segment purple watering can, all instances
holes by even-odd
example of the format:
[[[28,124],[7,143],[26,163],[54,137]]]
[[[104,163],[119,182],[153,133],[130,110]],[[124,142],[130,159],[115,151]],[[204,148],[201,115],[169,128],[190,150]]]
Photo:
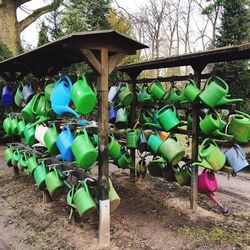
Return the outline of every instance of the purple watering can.
[[[117,109],[115,107],[111,106],[109,108],[109,121],[110,123],[115,124],[117,113]]]
[[[9,89],[8,84],[8,83],[3,87],[2,94],[2,102],[4,106],[11,106],[13,104],[14,100],[13,96],[13,92]]]

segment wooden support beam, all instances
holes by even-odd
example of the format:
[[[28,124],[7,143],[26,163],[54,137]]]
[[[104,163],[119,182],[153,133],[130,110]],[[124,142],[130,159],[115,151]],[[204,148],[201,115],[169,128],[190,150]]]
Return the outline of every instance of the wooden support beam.
[[[125,56],[125,54],[121,53],[116,53],[116,54],[112,56],[109,60],[109,74],[111,74],[116,67],[122,60]]]
[[[47,191],[49,190],[44,190],[43,192],[42,190],[43,196],[43,203],[49,203],[53,200],[52,199],[49,192]]]
[[[99,153],[98,183],[99,193],[99,242],[100,246],[108,246],[110,243],[110,212],[109,189],[109,173],[108,150],[108,137],[109,133],[108,112],[108,86],[109,66],[108,49],[102,47],[101,52],[101,73],[99,77],[97,82],[98,104],[98,133],[99,143],[98,147]]]
[[[15,177],[18,177],[19,175],[19,170],[17,166],[13,166],[13,173]]]
[[[82,52],[86,60],[92,69],[98,73],[100,76],[102,71],[101,64],[101,63],[92,52],[91,50],[87,49],[81,49]],[[107,66],[108,68],[108,63]]]

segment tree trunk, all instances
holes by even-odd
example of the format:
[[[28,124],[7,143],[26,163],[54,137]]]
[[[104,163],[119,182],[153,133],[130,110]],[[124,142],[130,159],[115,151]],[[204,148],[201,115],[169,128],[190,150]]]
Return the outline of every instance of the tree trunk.
[[[5,0],[1,0],[0,3],[0,41],[4,43],[10,50],[13,54],[13,55],[17,55],[20,48],[20,47],[19,26],[17,21],[15,1]]]

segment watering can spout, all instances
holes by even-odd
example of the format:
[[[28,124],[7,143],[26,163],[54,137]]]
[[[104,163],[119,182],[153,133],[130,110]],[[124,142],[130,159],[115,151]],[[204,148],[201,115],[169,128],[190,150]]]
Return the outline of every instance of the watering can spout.
[[[192,166],[194,167],[198,166],[197,167],[201,166],[199,167],[203,167],[207,169],[214,170],[210,164],[205,160],[201,161],[203,162],[196,162],[192,163]]]
[[[42,115],[40,115],[38,120],[34,123],[30,125],[30,128],[34,127],[39,124],[47,121],[51,119],[50,118]]]
[[[233,135],[229,135],[220,131],[221,130],[217,129],[211,134],[220,136],[224,139],[232,139],[235,137]]]
[[[164,130],[163,129],[159,123],[152,123],[148,122],[150,123],[145,123],[145,125],[154,127],[155,128],[160,130]]]
[[[217,102],[216,106],[222,105],[229,104],[237,102],[241,102],[244,100],[240,98],[234,99],[228,99],[227,97],[223,97]]]

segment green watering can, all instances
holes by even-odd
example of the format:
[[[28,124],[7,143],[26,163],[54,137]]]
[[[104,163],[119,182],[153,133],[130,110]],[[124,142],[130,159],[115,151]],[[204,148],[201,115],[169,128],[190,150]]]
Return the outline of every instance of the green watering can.
[[[9,135],[12,133],[11,124],[12,119],[10,114],[9,113],[5,119],[4,119],[3,123],[3,127],[6,134]]]
[[[220,170],[225,164],[226,160],[226,158],[223,152],[222,153],[218,147],[218,146],[214,140],[207,138],[202,142],[202,143],[200,147],[199,148],[199,155],[202,160],[202,162],[193,163],[192,165],[195,166],[201,166],[205,168],[207,168],[211,170],[216,171]]]
[[[230,116],[229,118],[229,122],[226,131],[227,129],[228,134],[233,135],[236,141],[243,142],[241,143],[246,143],[249,141],[250,137],[250,117],[248,114],[235,110],[236,114]]]
[[[51,155],[55,155],[59,154],[59,151],[56,142],[59,135],[55,125],[55,123],[53,123],[51,127],[47,130],[44,136],[44,140],[45,144],[48,149],[48,151]]]
[[[147,92],[147,90],[145,83],[142,88],[141,90],[139,87],[137,87],[138,93],[137,99],[139,103],[140,101],[141,103],[147,101],[151,101],[153,100],[152,96]]]
[[[13,152],[12,146],[9,146],[4,152],[3,157],[6,164],[10,167],[12,166],[12,162]]]
[[[167,98],[164,99],[164,102],[167,104],[173,103],[173,104],[181,102],[185,100],[186,100],[186,99],[183,93],[178,87],[174,85],[174,86],[171,87],[170,92],[170,93]]]
[[[117,112],[117,114],[115,124],[117,128],[125,128],[127,127],[128,119],[128,114],[126,108],[119,108]]]
[[[148,142],[148,145],[152,152],[156,154],[158,151],[160,146],[163,142],[159,134],[157,132],[154,134],[150,135],[147,144]]]
[[[200,94],[201,91],[200,90],[197,86],[195,82],[194,81],[190,79],[186,84],[183,93],[187,100],[191,101],[189,102],[194,102]]]
[[[139,121],[141,124],[145,124],[149,123],[152,124],[153,120],[153,116],[151,111],[147,109],[144,110],[143,109],[139,116]]]
[[[187,164],[186,164],[181,167],[177,165],[176,167],[173,167],[173,169],[175,173],[175,177],[177,181],[179,184],[179,185],[183,186],[187,185],[185,186],[190,186],[191,184],[191,180],[192,172],[190,166]]]
[[[138,142],[140,133],[139,132],[137,129],[131,129],[127,134],[127,148],[132,149],[134,149],[138,147]]]
[[[169,138],[162,143],[159,148],[159,154],[169,163],[173,166],[177,165],[185,155],[185,152],[180,143],[177,137],[172,137],[174,138]]]
[[[48,173],[48,169],[47,169],[44,161],[42,161],[40,165],[34,170],[34,178],[36,183],[39,188],[43,190],[44,188],[45,190],[45,180]]]
[[[35,120],[35,116],[32,111],[33,105],[37,98],[37,95],[34,95],[32,98],[23,109],[22,108],[21,114],[25,121],[31,123]]]
[[[83,129],[81,134],[77,136],[76,137],[73,142],[72,147],[72,151],[76,159],[76,162],[83,168],[88,169],[96,162],[98,155],[98,153],[96,149],[95,149],[88,136],[86,129]]]
[[[82,77],[77,79],[77,80],[74,84],[71,90],[71,97],[73,101],[76,106],[77,111],[78,111],[82,114],[88,114],[91,112],[92,112],[96,105],[96,95],[88,84],[86,78],[84,74],[82,74]]]
[[[126,153],[122,154],[118,161],[118,167],[120,168],[127,169],[132,167],[132,160],[131,156],[128,152],[124,152]]]
[[[36,116],[41,115],[45,115],[46,113],[46,100],[44,92],[41,92],[37,94],[36,93],[32,107],[32,113]]]
[[[35,134],[35,128],[31,126],[33,125],[29,123],[25,126],[24,133],[24,137],[27,145],[30,146],[34,145],[36,143]]]
[[[166,161],[161,157],[157,156],[155,157],[148,163],[147,167],[149,172],[151,176],[158,177],[162,177],[164,176],[163,171],[166,166]]]
[[[113,160],[117,162],[121,156],[122,155],[121,151],[121,147],[117,140],[115,138],[113,134],[112,133],[109,137],[109,146],[108,151],[109,149],[109,155]]]
[[[24,103],[23,95],[22,90],[23,86],[22,85],[18,85],[20,86],[18,87],[16,93],[14,97],[15,104],[19,107],[22,107]]]
[[[23,152],[20,154],[20,158],[18,162],[18,168],[21,169],[22,169],[27,167],[28,157],[26,153],[27,152]]]
[[[53,169],[47,174],[45,178],[45,182],[47,189],[52,197],[54,198],[58,197],[61,193],[63,189],[64,185],[63,181],[60,175],[60,171],[55,167],[53,167]]]
[[[34,174],[33,173],[38,166],[39,166],[35,155],[33,154],[32,156],[28,158],[27,165],[28,170],[30,174]]]
[[[17,128],[18,124],[18,119],[16,115],[11,121],[11,130],[13,135],[18,135],[18,126]]]
[[[210,111],[208,112],[207,112],[206,116],[201,120],[199,124],[201,131],[207,135],[209,135],[214,131],[218,129],[220,129],[221,125],[221,120],[219,116],[216,112]]]
[[[160,82],[158,80],[154,80],[148,88],[148,93],[156,99],[158,100],[162,100],[167,93]]]
[[[47,84],[48,82],[48,80],[46,81],[44,90],[45,92],[45,97],[47,101],[50,101],[50,97],[53,89],[56,83],[56,80],[52,79],[54,82],[55,83]]]
[[[22,137],[24,137],[24,130],[26,125],[25,122],[24,118],[22,118],[18,123],[17,127],[18,131],[18,135]]]
[[[129,87],[127,83],[123,84],[119,91],[118,96],[118,98],[123,106],[129,106],[132,102],[134,98],[133,94]]]
[[[218,77],[213,77],[215,78],[209,78],[206,83],[205,88],[202,92],[199,97],[200,97],[201,101],[209,107],[212,108],[216,107],[216,106],[220,100],[228,94],[229,88],[226,82],[222,79]]]
[[[17,166],[18,161],[20,160],[20,156],[21,156],[19,152],[18,147],[14,152],[13,150],[12,161],[11,162],[13,166]]]
[[[119,207],[120,203],[120,198],[116,191],[115,190],[112,183],[111,179],[109,177],[109,191],[110,207],[110,213],[112,213]]]

